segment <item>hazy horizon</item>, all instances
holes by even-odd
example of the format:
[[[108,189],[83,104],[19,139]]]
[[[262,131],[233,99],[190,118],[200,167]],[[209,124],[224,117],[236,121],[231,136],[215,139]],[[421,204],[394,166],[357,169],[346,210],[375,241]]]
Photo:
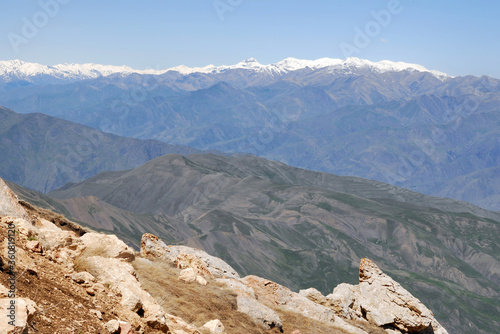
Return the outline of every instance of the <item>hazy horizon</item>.
[[[440,2],[400,0],[344,2],[320,1],[309,3],[300,1],[228,0],[198,1],[190,0],[179,2],[153,0],[146,5],[130,1],[117,1],[100,2],[93,0],[78,2],[70,0],[42,0],[28,3],[11,2],[0,21],[3,37],[0,41],[0,58],[6,60],[16,59],[48,65],[67,63],[91,63],[120,66],[124,65],[137,69],[164,69],[181,65],[192,67],[235,64],[245,59],[255,58],[262,64],[272,64],[289,57],[312,60],[325,57],[345,59],[350,56],[373,61],[390,60],[417,64],[455,76],[470,75],[500,77],[500,46],[495,43],[500,24],[496,18],[500,4],[481,1],[472,4],[466,1]]]

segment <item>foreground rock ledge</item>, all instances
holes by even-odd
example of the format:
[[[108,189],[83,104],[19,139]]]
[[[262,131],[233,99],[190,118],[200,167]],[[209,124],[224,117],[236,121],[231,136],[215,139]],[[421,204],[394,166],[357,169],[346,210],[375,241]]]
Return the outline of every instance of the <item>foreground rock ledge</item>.
[[[390,277],[382,272],[375,263],[365,257],[360,263],[359,280],[359,306],[364,317],[370,322],[380,327],[397,329],[403,332],[412,333],[424,333],[447,334],[447,332],[438,322],[434,317],[433,313],[421,302]]]

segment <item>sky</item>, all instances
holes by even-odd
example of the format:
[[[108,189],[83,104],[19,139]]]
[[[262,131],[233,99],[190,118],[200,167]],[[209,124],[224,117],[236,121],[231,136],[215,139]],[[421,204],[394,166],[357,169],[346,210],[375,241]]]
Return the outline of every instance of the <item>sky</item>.
[[[432,0],[308,0],[150,0],[146,1],[112,0],[0,0],[0,60],[18,59],[49,65],[64,63],[96,63],[110,65],[125,65],[138,69],[164,69],[182,64],[187,66],[230,65],[251,57],[263,64],[273,63],[288,57],[304,59],[357,57],[374,61],[387,60],[415,63],[453,75],[489,75],[500,79],[500,1]]]

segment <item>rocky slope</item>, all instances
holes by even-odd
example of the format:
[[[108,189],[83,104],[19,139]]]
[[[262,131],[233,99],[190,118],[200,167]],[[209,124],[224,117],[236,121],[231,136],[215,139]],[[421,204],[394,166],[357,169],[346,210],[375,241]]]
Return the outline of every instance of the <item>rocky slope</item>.
[[[383,269],[435,311],[437,319],[456,333],[462,333],[468,325],[477,333],[488,333],[499,323],[492,321],[500,309],[498,242],[500,219],[497,213],[483,210],[466,203],[430,197],[373,181],[306,171],[256,157],[221,157],[213,155],[168,155],[154,160],[134,170],[102,174],[76,185],[72,185],[51,194],[58,199],[37,197],[38,204],[45,202],[56,209],[60,207],[83,224],[114,233],[138,248],[141,237],[145,232],[152,232],[168,242],[200,248],[226,261],[242,275],[257,274],[295,290],[313,287],[325,294],[341,282],[354,283],[360,259],[369,256]],[[20,194],[27,200],[33,195],[20,189]]]
[[[342,294],[337,288],[326,297],[310,289],[296,293],[274,282],[255,276],[240,277],[236,270],[223,261],[194,248],[167,245],[153,235],[147,233],[142,237],[140,254],[135,252],[115,236],[96,233],[88,230],[76,229],[72,223],[62,229],[52,222],[34,214],[33,208],[24,209],[0,178],[0,233],[4,239],[0,246],[0,326],[2,333],[128,333],[216,334],[231,333],[350,333],[357,334],[380,333],[448,333],[424,305],[367,259],[361,260],[359,286],[349,286],[354,293]],[[163,264],[171,264],[178,277],[172,279],[172,286],[181,284],[185,290],[198,292],[199,296],[187,295],[185,299],[204,299],[200,296],[205,293],[221,298],[229,296],[235,300],[235,307],[229,314],[218,312],[222,319],[212,319],[201,324],[187,322],[181,317],[168,313],[163,305],[183,303],[178,300],[161,300],[164,291],[145,288]],[[17,230],[10,242],[16,244],[15,263],[9,262],[8,230]],[[8,282],[13,273],[16,278],[15,290]],[[16,306],[15,313],[8,309],[13,300]],[[384,303],[377,303],[380,294],[384,295]],[[230,321],[231,317],[241,320],[235,325]],[[286,321],[288,313],[296,321]],[[341,312],[336,305],[347,305]],[[15,300],[9,296],[14,290],[16,294]],[[11,323],[6,315],[14,315]],[[314,323],[315,328],[302,326]],[[243,329],[244,324],[251,326]]]

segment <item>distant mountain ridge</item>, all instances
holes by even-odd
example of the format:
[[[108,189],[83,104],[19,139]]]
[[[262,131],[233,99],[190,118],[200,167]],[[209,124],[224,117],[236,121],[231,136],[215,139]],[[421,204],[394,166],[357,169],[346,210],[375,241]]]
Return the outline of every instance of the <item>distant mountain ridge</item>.
[[[139,74],[160,75],[169,72],[177,72],[183,75],[197,73],[212,74],[224,72],[230,70],[242,69],[273,74],[282,74],[308,68],[313,69],[328,68],[332,70],[345,70],[351,68],[370,68],[382,73],[390,71],[411,71],[428,72],[442,79],[451,78],[451,76],[435,70],[431,71],[420,65],[401,62],[394,62],[386,60],[376,62],[352,57],[345,60],[340,59],[324,58],[313,60],[305,60],[293,58],[287,58],[279,62],[267,65],[262,65],[256,59],[251,58],[234,65],[224,65],[218,66],[210,65],[203,67],[189,67],[182,65],[162,70],[153,69],[145,70],[136,70],[126,66],[103,65],[90,63],[84,64],[62,64],[50,66],[26,62],[20,60],[0,61],[0,78],[6,81],[21,80],[33,83],[43,82],[40,78],[51,77],[55,79],[73,81],[91,79],[108,76],[116,74],[121,75]]]
[[[156,157],[169,153],[196,153],[201,151],[187,147],[168,144],[153,140],[143,140],[120,137],[78,124],[66,121],[42,114],[18,114],[13,111],[0,107],[0,172],[0,177],[18,184],[44,193],[60,187],[69,182],[78,182],[105,171],[130,169],[138,166]]]

